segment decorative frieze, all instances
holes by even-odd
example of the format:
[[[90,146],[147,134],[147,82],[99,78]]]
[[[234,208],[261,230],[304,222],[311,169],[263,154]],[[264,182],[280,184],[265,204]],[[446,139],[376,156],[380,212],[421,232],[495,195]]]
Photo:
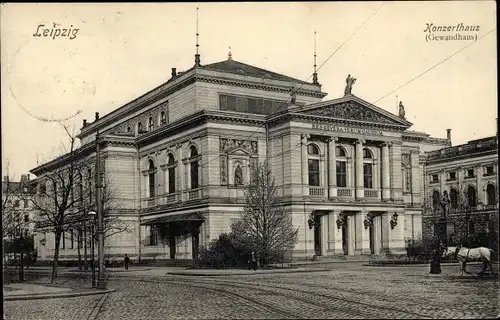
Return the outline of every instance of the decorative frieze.
[[[233,151],[233,150],[237,148],[241,148],[245,150],[249,153],[253,155],[259,154],[258,153],[258,146],[257,141],[253,141],[234,139],[230,139],[220,138],[220,142],[219,147],[221,153],[229,153]]]

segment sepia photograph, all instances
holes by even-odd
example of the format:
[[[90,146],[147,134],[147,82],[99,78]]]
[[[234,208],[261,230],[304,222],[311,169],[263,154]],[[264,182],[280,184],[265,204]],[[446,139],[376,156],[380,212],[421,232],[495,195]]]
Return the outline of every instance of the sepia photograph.
[[[327,1],[323,2],[248,2],[0,3],[3,320],[296,319],[488,319],[500,317],[498,147],[497,7],[494,1]]]

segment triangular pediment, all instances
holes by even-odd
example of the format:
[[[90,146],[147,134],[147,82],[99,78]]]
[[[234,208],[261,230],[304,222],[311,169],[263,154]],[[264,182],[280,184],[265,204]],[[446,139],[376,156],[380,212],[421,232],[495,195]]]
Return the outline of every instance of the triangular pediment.
[[[349,95],[342,98],[321,102],[295,109],[290,110],[291,112],[315,116],[319,116],[346,120],[350,120],[368,122],[380,124],[410,127],[413,124],[406,120],[357,97],[352,95]]]

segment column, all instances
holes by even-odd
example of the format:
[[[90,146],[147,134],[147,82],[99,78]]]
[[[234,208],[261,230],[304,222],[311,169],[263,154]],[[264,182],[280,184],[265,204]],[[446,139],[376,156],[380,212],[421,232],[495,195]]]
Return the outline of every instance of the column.
[[[355,220],[355,216],[351,215],[347,216],[347,228],[346,226],[347,232],[348,253],[348,255],[354,255],[355,249],[356,240],[355,235],[356,234],[355,225],[356,221]]]
[[[329,216],[327,215],[323,215],[320,217],[321,227],[321,255],[323,256],[327,256],[328,254],[328,227],[329,229],[328,222]]]
[[[307,145],[307,141],[308,135],[304,134],[301,137],[302,160],[302,175],[303,195],[305,196],[309,195],[308,188],[308,158]]]
[[[390,184],[389,151],[389,143],[383,143],[382,146],[382,199],[386,201],[390,200]]]
[[[380,215],[373,217],[372,224],[373,235],[374,245],[373,243],[374,250],[374,254],[380,254],[382,249],[382,234],[381,232],[382,220]]]
[[[367,217],[367,212],[361,211],[355,214],[356,223],[355,221],[356,231],[356,241],[355,254],[359,255],[362,254],[371,254],[370,249],[369,229],[365,229],[364,221]]]
[[[329,197],[335,197],[337,196],[336,179],[336,155],[335,151],[337,138],[335,137],[331,137],[328,141],[328,183]]]
[[[176,145],[177,149],[177,164],[178,168],[177,177],[178,181],[177,186],[177,191],[179,195],[179,200],[184,200],[183,197],[183,192],[185,188],[185,166],[183,160],[183,155],[182,144],[178,144]]]
[[[355,191],[356,199],[364,198],[364,194],[363,173],[363,145],[364,141],[360,139],[355,142],[356,146],[355,151],[355,169],[356,167],[355,174],[356,183],[355,186]]]
[[[335,212],[333,211],[328,214],[328,255],[343,254],[342,241],[342,228],[338,228],[336,222],[339,217],[340,212]]]

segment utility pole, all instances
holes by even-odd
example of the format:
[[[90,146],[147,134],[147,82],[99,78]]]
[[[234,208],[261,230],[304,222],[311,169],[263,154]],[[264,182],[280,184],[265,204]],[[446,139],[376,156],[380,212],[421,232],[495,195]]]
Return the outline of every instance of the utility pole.
[[[100,163],[100,149],[99,132],[97,129],[96,136],[96,197],[96,204],[98,223],[97,236],[98,234],[98,252],[99,270],[97,282],[97,288],[102,289],[106,289],[105,271],[104,260],[104,242],[103,219],[102,196],[102,181]]]

